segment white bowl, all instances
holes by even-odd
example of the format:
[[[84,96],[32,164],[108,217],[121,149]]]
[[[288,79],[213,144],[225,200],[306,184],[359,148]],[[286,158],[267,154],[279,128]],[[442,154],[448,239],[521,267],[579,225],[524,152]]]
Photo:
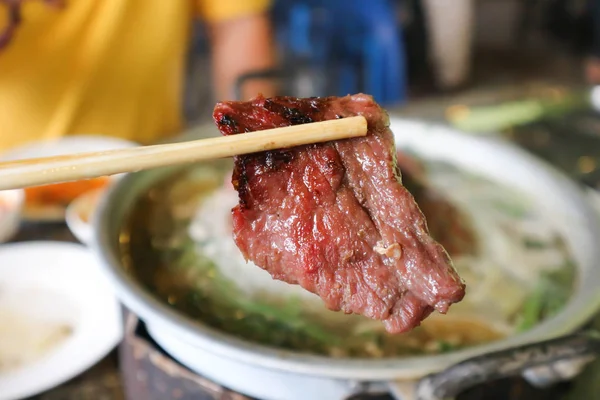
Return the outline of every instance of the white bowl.
[[[87,245],[91,242],[94,236],[94,231],[93,231],[95,211],[96,211],[98,202],[103,193],[105,193],[105,188],[102,188],[88,192],[80,196],[72,202],[67,208],[65,217],[67,226],[75,237],[82,243]]]
[[[19,189],[15,190],[0,191],[0,243],[8,241],[15,235],[19,228],[21,219],[21,213],[24,201],[24,191]]]

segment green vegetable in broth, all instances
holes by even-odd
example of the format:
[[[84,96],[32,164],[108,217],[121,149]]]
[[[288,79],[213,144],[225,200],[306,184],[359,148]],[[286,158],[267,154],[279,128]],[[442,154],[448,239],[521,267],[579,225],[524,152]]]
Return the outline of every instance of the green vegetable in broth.
[[[541,276],[539,281],[533,292],[524,303],[522,311],[517,318],[518,322],[517,331],[525,331],[532,328],[541,321],[554,315],[559,312],[569,299],[574,281],[574,265],[570,263],[563,267],[551,272],[545,273]]]

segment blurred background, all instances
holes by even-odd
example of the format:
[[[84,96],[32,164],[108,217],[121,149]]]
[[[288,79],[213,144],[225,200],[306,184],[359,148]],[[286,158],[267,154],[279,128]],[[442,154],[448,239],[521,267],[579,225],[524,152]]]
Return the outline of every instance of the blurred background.
[[[0,160],[169,141],[210,122],[216,101],[252,98],[257,95],[338,96],[361,92],[371,94],[392,116],[448,125],[467,135],[500,137],[544,159],[588,189],[600,189],[600,43],[600,0],[201,0],[193,1],[101,0],[0,0]],[[125,399],[126,385],[130,399],[188,398],[215,399],[245,399],[186,370],[157,346],[144,327],[128,320],[125,343],[78,376],[29,399]],[[11,227],[9,243],[46,240],[84,243],[89,237],[64,223],[68,205],[88,191],[105,186],[105,180],[26,191],[30,207],[22,225]],[[475,389],[460,399],[491,399],[491,392],[511,391],[496,398],[559,399],[600,399],[600,365],[596,361],[575,380],[550,388],[534,388],[521,378]],[[58,141],[67,138],[81,138],[63,147]],[[81,137],[94,135],[87,143]]]
[[[366,92],[395,114],[446,122],[469,132],[499,133],[568,170],[593,185],[597,184],[596,161],[600,147],[596,145],[599,127],[595,109],[590,100],[595,84],[600,82],[600,34],[598,5],[592,0],[457,0],[450,3],[442,0],[353,1],[303,1],[282,0],[273,2],[270,14],[276,51],[275,68],[251,71],[241,76],[231,96],[239,96],[244,85],[268,76],[277,81],[279,94],[306,97]],[[185,107],[186,117],[192,124],[209,119],[215,99],[210,81],[204,78],[210,73],[210,46],[200,21],[190,55]],[[551,148],[561,148],[560,152],[551,152]]]
[[[39,139],[54,139],[70,135],[101,134],[146,144],[176,136],[187,128],[209,121],[216,100],[254,97],[258,92],[305,97],[366,92],[392,113],[444,121],[468,131],[514,133],[523,145],[540,147],[540,135],[554,135],[563,128],[557,118],[574,118],[568,131],[580,140],[593,140],[595,126],[589,94],[600,80],[600,35],[598,6],[594,0],[455,0],[450,4],[441,0],[314,1],[310,0],[194,1],[151,7],[135,1],[127,4],[53,0],[2,0],[0,10],[0,85],[0,153]],[[536,123],[531,132],[541,129],[547,133],[520,135],[510,129]],[[550,127],[541,122],[550,119],[556,122]]]

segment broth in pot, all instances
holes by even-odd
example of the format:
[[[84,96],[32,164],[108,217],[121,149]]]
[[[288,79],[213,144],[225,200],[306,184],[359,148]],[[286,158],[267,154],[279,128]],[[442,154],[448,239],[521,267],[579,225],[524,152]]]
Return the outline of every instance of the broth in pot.
[[[446,352],[496,340],[531,327],[560,310],[572,294],[576,270],[565,245],[550,221],[542,215],[531,200],[516,190],[465,172],[445,163],[420,161],[403,152],[399,157],[404,184],[414,196],[426,217],[431,235],[446,248],[460,274],[467,283],[467,293],[463,301],[453,306],[447,315],[433,314],[413,331],[398,335],[387,334],[380,323],[358,315],[349,315],[328,310],[317,296],[297,286],[274,280],[267,272],[244,260],[232,238],[231,209],[237,202],[237,195],[230,183],[232,163],[229,159],[203,163],[184,169],[153,187],[138,199],[121,235],[123,262],[151,292],[178,310],[228,334],[266,345],[302,352],[339,357],[381,358]]]

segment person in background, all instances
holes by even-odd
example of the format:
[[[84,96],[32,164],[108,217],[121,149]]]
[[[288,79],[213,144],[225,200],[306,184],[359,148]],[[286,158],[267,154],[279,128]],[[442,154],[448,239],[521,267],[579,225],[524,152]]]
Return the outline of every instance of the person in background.
[[[184,126],[182,105],[186,59],[194,18],[204,20],[210,40],[212,63],[212,80],[215,97],[220,100],[230,99],[235,79],[244,72],[272,67],[275,60],[268,15],[270,0],[31,0],[0,0],[0,152],[32,140],[53,139],[72,134],[104,134],[148,144],[181,131]],[[244,97],[252,97],[260,92],[267,96],[272,95],[273,87],[257,82],[245,86]]]

